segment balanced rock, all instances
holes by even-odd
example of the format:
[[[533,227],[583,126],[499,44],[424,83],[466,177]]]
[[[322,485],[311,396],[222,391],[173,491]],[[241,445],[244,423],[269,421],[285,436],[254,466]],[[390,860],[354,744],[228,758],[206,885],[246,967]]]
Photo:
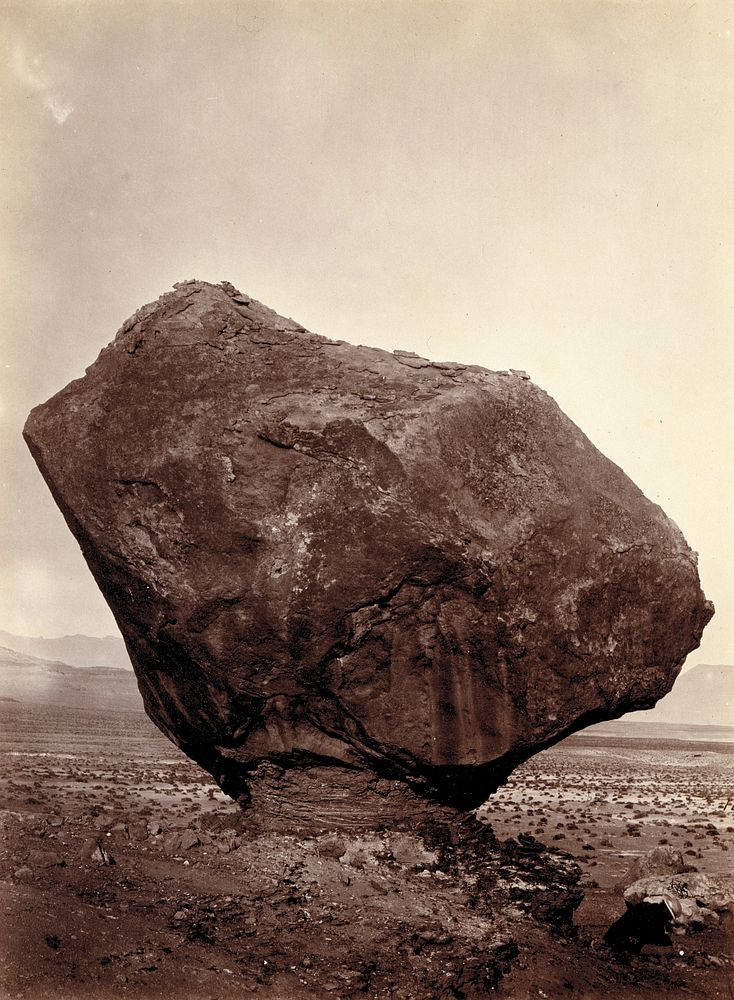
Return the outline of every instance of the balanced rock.
[[[678,529],[522,372],[501,372],[336,342],[314,335],[225,284],[189,281],[134,314],[83,377],[31,412],[23,433],[123,632],[148,714],[169,737],[257,815],[336,827],[362,814],[394,820],[430,799],[448,808],[477,806],[524,759],[582,727],[652,705],[670,689],[688,652],[696,647],[713,610],[700,591],[695,558]]]

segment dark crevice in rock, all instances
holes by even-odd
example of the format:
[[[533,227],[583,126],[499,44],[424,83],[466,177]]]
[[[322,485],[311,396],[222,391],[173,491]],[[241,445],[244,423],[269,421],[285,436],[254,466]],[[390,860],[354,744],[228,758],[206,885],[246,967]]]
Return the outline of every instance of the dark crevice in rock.
[[[292,450],[295,448],[295,444],[281,441],[266,433],[261,432],[256,436],[260,439],[278,448]]]

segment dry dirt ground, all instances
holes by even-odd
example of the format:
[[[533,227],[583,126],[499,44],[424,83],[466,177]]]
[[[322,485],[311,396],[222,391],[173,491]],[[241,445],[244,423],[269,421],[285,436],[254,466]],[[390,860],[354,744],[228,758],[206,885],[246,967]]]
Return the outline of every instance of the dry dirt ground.
[[[673,947],[642,956],[615,956],[601,941],[606,930],[625,910],[619,887],[634,856],[662,843],[682,849],[688,862],[709,875],[732,871],[734,820],[734,745],[673,742],[666,746],[582,735],[538,756],[518,770],[483,810],[504,847],[498,846],[488,828],[473,823],[470,849],[456,847],[444,831],[375,831],[367,836],[324,834],[305,838],[250,834],[237,808],[140,713],[34,709],[7,701],[0,703],[0,788],[2,795],[0,996],[28,1000],[119,997],[218,1000],[254,995],[269,1000],[366,997],[435,1000],[488,997],[511,998],[733,998],[731,934],[726,925],[673,939]],[[544,852],[538,841],[572,854],[581,870],[563,853]]]

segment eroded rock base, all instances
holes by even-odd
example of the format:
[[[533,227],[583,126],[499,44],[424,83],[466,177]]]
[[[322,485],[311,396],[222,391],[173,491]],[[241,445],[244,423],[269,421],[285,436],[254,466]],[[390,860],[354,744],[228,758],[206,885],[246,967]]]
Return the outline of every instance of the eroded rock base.
[[[372,772],[357,768],[323,766],[283,767],[267,762],[247,774],[248,794],[237,798],[243,809],[243,820],[251,829],[298,835],[321,833],[325,830],[352,832],[363,830],[413,830],[420,824],[454,824],[463,816],[458,810],[433,802],[412,790],[405,782],[381,777]]]

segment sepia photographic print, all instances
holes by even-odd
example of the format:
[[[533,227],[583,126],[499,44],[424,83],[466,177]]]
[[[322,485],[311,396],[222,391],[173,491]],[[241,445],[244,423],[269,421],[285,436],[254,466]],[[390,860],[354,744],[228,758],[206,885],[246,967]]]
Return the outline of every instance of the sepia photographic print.
[[[484,1000],[734,998],[734,533],[731,526],[734,351],[734,6],[716,0],[0,0],[3,145],[0,160],[2,230],[0,668],[0,996],[9,1000]]]

